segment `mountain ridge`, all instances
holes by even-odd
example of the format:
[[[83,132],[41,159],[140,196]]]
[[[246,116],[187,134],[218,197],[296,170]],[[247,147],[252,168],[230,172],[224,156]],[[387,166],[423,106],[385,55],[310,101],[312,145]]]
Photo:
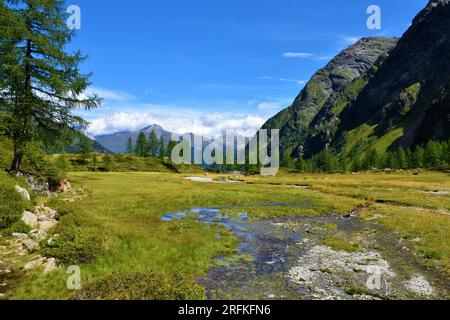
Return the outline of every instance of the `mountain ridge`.
[[[281,129],[280,141],[283,152],[296,157],[302,156],[307,158],[329,148],[339,153],[348,151],[357,140],[364,142],[365,148],[360,152],[366,152],[370,148],[376,148],[379,153],[399,147],[413,147],[431,140],[447,140],[450,135],[450,0],[432,0],[414,19],[411,26],[400,39],[386,38],[364,38],[342,52],[325,67],[315,74],[290,107],[282,111],[262,127],[266,129]],[[337,68],[353,71],[355,64],[361,64],[363,68],[351,76],[344,77],[336,86],[330,87],[329,82],[317,82],[317,77],[323,76],[331,82],[334,76],[332,69],[337,63]],[[308,102],[308,94],[311,84],[322,94],[321,98],[313,103]],[[366,51],[357,50],[364,42]],[[368,51],[375,50],[371,55]]]

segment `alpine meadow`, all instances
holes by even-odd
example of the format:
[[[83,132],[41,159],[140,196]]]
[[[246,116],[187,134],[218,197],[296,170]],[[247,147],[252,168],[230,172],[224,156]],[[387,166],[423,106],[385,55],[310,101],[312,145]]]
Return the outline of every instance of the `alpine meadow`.
[[[173,305],[172,315],[214,318],[219,311],[203,300],[222,301],[262,301],[256,304],[232,303],[222,315],[268,316],[275,301],[348,300],[450,300],[450,0],[381,0],[371,6],[365,1],[251,1],[137,1],[121,2],[45,0],[1,0],[0,5],[0,306],[8,300],[125,300],[169,300],[183,303]]]

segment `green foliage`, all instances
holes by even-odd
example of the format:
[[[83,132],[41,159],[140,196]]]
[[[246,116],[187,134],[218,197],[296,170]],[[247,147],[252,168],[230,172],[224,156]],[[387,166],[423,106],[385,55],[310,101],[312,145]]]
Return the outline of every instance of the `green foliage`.
[[[19,193],[15,191],[15,186],[17,183],[13,178],[8,177],[6,173],[0,171],[0,231],[5,231],[7,228],[10,232],[12,228],[16,230],[23,230],[23,225],[20,220],[23,212],[27,207],[27,203],[24,201]]]
[[[112,155],[107,154],[103,156],[103,167],[105,171],[112,171],[113,165],[113,160],[111,156]]]
[[[92,156],[92,168],[94,172],[97,171],[98,159],[97,155],[95,152]]]
[[[295,163],[295,167],[297,171],[303,172],[307,170],[307,165],[304,159],[300,156],[296,161]]]
[[[291,152],[290,151],[286,151],[283,157],[282,163],[281,161],[281,166],[288,169],[294,169],[295,167],[295,163],[292,158],[291,156]]]
[[[177,141],[171,140],[170,140],[167,147],[167,153],[170,158],[172,153],[172,152],[175,147],[178,143]]]
[[[63,153],[56,158],[56,165],[61,171],[65,172],[69,172],[71,169],[71,164],[68,158],[67,154]]]
[[[133,142],[131,137],[129,137],[127,141],[127,152],[128,154],[132,154],[133,152]]]
[[[66,9],[64,0],[18,0],[7,2],[6,6],[2,3],[1,8],[2,18],[8,21],[8,27],[4,28],[2,22],[0,48],[3,53],[0,63],[2,65],[0,80],[2,90],[0,92],[0,111],[4,120],[0,134],[7,136],[12,139],[14,156],[10,169],[17,172],[21,166],[25,151],[30,143],[39,143],[51,141],[65,129],[78,125],[86,125],[85,121],[77,116],[73,115],[72,110],[79,107],[89,109],[97,107],[101,101],[96,95],[80,98],[89,86],[89,75],[81,75],[79,65],[85,58],[78,52],[72,55],[67,53],[65,49],[75,34],[65,26]]]
[[[108,300],[200,300],[205,298],[205,292],[203,288],[192,281],[186,280],[182,275],[166,275],[149,270],[144,272],[126,273],[115,272],[98,280],[95,280],[84,285],[82,291],[78,294],[77,298],[84,300],[91,300],[95,299]]]
[[[331,150],[327,149],[307,160],[305,163],[297,164],[299,170],[306,172],[347,172],[347,162],[350,161],[352,171],[356,172],[375,169],[387,169],[398,170],[419,169],[424,168],[438,170],[443,170],[450,169],[449,143],[445,142],[429,141],[425,147],[419,146],[412,150],[410,148],[404,149],[400,147],[396,150],[384,153],[380,153],[376,147],[373,147],[364,152],[367,146],[362,147],[362,143],[356,142],[353,146],[349,153],[343,152],[339,154],[333,153]]]
[[[79,153],[84,163],[86,160],[86,158],[88,158],[90,154],[94,152],[93,146],[92,145],[92,141],[82,134],[80,134],[79,147]]]
[[[442,146],[440,143],[433,141],[429,141],[426,146],[425,149],[425,165],[429,168],[440,168],[442,164],[441,162],[442,156]]]
[[[163,159],[167,156],[167,152],[165,143],[163,137],[161,137],[160,142],[160,158]]]
[[[78,206],[72,202],[64,201],[62,198],[58,197],[52,197],[47,201],[46,205],[57,211],[58,215],[61,217],[68,215],[76,215],[80,214],[80,210]]]
[[[47,242],[43,243],[40,252],[45,256],[55,257],[59,261],[68,265],[84,263],[90,262],[105,251],[105,245],[108,235],[108,231],[102,225],[91,219],[80,208],[74,208],[75,204],[71,204],[72,207],[58,203],[52,203],[63,217],[60,222],[52,231],[51,235],[54,241],[50,243]]]
[[[141,132],[138,137],[135,148],[135,154],[140,157],[144,157],[149,156],[150,148],[149,150],[150,147],[144,132]]]
[[[158,138],[155,132],[153,130],[150,134],[149,139],[149,155],[152,156],[159,156],[160,143]]]

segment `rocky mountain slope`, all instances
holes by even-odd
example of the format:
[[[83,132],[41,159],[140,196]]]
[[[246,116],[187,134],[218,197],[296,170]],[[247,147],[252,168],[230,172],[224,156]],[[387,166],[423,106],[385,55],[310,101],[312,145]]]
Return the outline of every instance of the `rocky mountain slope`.
[[[332,60],[327,66],[316,73],[291,106],[270,120],[263,127],[267,129],[281,129],[281,150],[290,152],[295,156],[301,155],[308,157],[330,147],[338,152],[350,150],[360,140],[364,140],[365,149],[374,147],[382,153],[391,147],[407,147],[426,142],[431,139],[444,140],[450,138],[450,0],[431,0],[427,6],[414,20],[412,25],[400,40],[389,38],[368,38],[362,39]]]
[[[344,90],[348,85],[368,72],[379,58],[395,46],[397,40],[392,38],[367,38],[361,40],[335,57],[330,63],[314,75],[289,108],[281,112],[266,123],[263,127],[265,129],[281,129],[281,134],[280,141],[282,149],[292,151],[303,142],[307,135],[309,125],[332,96],[337,92]]]

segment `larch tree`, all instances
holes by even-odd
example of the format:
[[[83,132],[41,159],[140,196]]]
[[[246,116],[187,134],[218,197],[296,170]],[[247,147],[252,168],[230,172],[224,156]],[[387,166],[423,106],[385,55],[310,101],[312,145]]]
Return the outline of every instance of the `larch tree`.
[[[1,86],[0,94],[1,98],[0,109],[2,116],[7,118],[7,125],[3,125],[1,133],[7,136],[12,140],[14,148],[14,155],[10,171],[18,171],[28,143],[43,142],[57,136],[68,127],[83,126],[87,124],[82,118],[73,114],[73,110],[77,108],[83,108],[87,110],[98,107],[102,100],[96,95],[87,95],[86,92],[90,84],[89,80],[90,74],[80,74],[79,66],[85,59],[80,52],[67,53],[66,48],[75,35],[73,30],[69,30],[65,23],[67,16],[63,0],[7,0],[5,5],[1,5],[2,14],[6,12],[6,19],[12,20],[12,27],[1,27],[1,50],[7,50],[7,56],[1,58],[6,61],[6,66],[2,67]]]
[[[160,157],[163,161],[166,156],[166,146],[163,138],[161,135],[160,146]]]
[[[128,154],[132,154],[133,152],[133,142],[131,137],[132,136],[128,137],[127,144],[127,152]]]
[[[159,140],[155,132],[153,130],[150,134],[149,139],[149,143],[150,149],[149,154],[150,152],[150,156],[158,156],[159,144]]]
[[[140,133],[137,139],[135,149],[135,154],[140,157],[144,157],[148,155],[148,148],[149,150],[148,142],[146,136],[144,132],[140,132]]]

